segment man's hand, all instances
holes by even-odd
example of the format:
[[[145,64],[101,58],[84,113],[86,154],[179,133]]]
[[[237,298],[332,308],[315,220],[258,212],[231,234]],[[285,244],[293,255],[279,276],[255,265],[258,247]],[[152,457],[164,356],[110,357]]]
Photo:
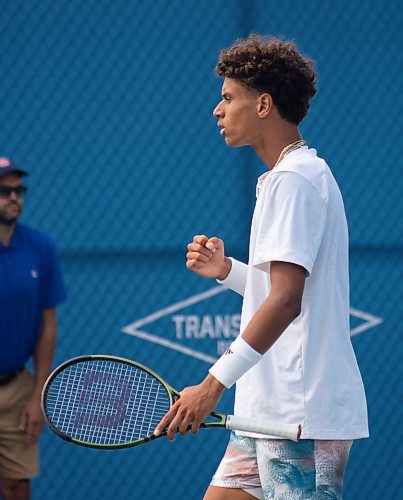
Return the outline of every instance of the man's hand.
[[[20,430],[26,432],[26,442],[30,445],[35,444],[38,440],[41,433],[43,429],[44,423],[44,419],[41,411],[39,398],[33,396],[28,402],[23,409],[20,420],[20,424],[19,426]]]
[[[191,243],[188,244],[187,249],[188,249],[186,266],[190,270],[204,277],[223,280],[227,277],[231,269],[231,260],[224,256],[224,245],[223,241],[216,237],[208,238],[204,235],[196,235]]]
[[[156,428],[154,432],[156,436],[160,435],[168,425],[167,436],[170,440],[174,440],[175,433],[179,433],[186,436],[190,429],[192,433],[197,433],[202,422],[215,408],[225,388],[219,381],[215,379],[212,375],[208,374],[206,378],[201,384],[186,388],[182,391],[180,397],[162,419]]]

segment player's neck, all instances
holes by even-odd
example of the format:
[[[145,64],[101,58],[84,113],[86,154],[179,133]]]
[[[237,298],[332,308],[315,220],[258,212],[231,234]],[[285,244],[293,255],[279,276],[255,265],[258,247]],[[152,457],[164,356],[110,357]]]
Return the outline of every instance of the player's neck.
[[[267,166],[270,169],[274,168],[280,159],[286,147],[302,139],[297,126],[289,123],[282,120],[282,123],[278,124],[275,128],[271,127],[273,130],[266,130],[262,138],[261,144],[255,148],[257,154]]]

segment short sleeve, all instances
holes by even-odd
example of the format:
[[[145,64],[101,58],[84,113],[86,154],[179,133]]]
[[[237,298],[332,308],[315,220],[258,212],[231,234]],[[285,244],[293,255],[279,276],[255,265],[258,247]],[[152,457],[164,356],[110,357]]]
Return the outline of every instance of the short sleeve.
[[[267,179],[268,183],[262,208],[254,253],[253,264],[256,268],[269,272],[271,261],[281,261],[293,263],[304,267],[309,274],[311,273],[322,239],[326,217],[327,205],[311,183],[305,177],[293,172],[284,171],[275,174]]]

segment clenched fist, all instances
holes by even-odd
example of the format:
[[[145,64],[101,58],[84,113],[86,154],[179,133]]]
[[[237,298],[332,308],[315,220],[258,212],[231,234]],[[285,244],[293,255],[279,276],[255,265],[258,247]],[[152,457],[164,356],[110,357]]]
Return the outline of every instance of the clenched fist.
[[[224,280],[229,274],[232,265],[231,260],[224,255],[224,242],[220,239],[216,237],[207,238],[205,235],[195,235],[192,242],[187,245],[188,252],[186,256],[187,260],[186,265],[188,269],[204,277]]]

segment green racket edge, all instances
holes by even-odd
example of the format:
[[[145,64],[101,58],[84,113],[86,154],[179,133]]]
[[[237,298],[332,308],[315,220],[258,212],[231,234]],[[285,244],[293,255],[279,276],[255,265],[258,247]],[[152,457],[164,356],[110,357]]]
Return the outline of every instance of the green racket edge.
[[[48,377],[42,389],[41,396],[41,409],[46,422],[49,428],[58,436],[68,442],[89,448],[110,450],[117,449],[121,449],[133,447],[152,441],[160,437],[166,436],[166,431],[163,431],[159,436],[151,435],[141,439],[125,443],[108,445],[106,444],[103,445],[91,443],[73,438],[61,432],[49,419],[46,412],[46,396],[48,388],[54,378],[67,367],[84,361],[95,360],[108,360],[117,361],[137,367],[145,371],[157,379],[168,391],[171,407],[176,398],[181,395],[155,372],[147,367],[139,363],[123,357],[99,354],[91,355],[83,355],[72,358],[64,362],[54,369]],[[220,416],[223,423],[221,426],[225,427],[225,416]]]
[[[147,367],[139,363],[126,358],[116,356],[99,354],[97,355],[84,355],[69,359],[60,365],[50,374],[43,387],[41,395],[41,407],[46,423],[53,432],[66,441],[89,448],[110,450],[134,447],[154,440],[167,435],[167,430],[163,431],[160,435],[156,436],[153,434],[141,439],[125,443],[117,444],[97,444],[84,441],[73,438],[61,432],[48,418],[46,412],[45,404],[47,389],[53,379],[67,367],[84,361],[93,360],[108,360],[117,361],[137,367],[148,373],[158,380],[168,391],[171,407],[176,399],[180,397],[180,393],[171,386],[155,372]],[[216,412],[213,412],[209,415],[217,420],[202,422],[199,428],[227,428],[227,415]],[[296,440],[299,440],[300,434],[300,429],[299,434]]]

